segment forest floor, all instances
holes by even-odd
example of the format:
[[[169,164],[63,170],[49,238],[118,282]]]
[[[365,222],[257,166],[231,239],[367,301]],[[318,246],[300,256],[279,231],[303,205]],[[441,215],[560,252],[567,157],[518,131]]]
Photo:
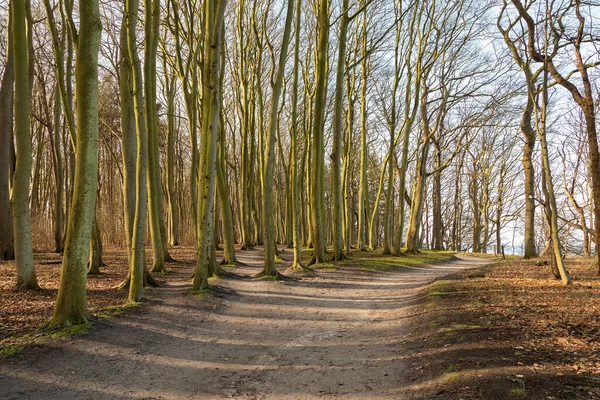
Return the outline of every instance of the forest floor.
[[[211,293],[190,294],[190,278],[194,265],[194,251],[182,248],[171,253],[180,262],[167,264],[171,272],[160,277],[163,288],[147,290],[148,301],[136,308],[110,307],[124,303],[126,293],[111,288],[125,276],[126,265],[124,253],[106,252],[104,274],[88,280],[91,326],[85,335],[53,338],[34,329],[51,316],[58,275],[58,256],[38,253],[38,277],[44,290],[25,295],[12,291],[11,263],[0,265],[0,354],[20,353],[0,361],[0,399],[180,399],[184,398],[293,399],[504,399],[599,398],[599,280],[585,262],[572,265],[576,283],[568,290],[546,276],[548,272],[530,262],[491,263],[496,260],[428,251],[417,257],[387,258],[378,253],[355,253],[351,260],[334,265],[326,264],[309,275],[295,275],[298,280],[220,279],[212,281],[216,289]],[[260,270],[263,255],[258,250],[238,252],[239,260],[247,264],[231,270],[249,277]],[[287,260],[292,255],[289,251],[282,254]],[[283,272],[289,262],[279,264]]]
[[[537,266],[536,261],[515,260],[463,271],[442,278],[431,285],[422,306],[429,312],[413,324],[406,339],[410,347],[417,350],[409,369],[408,380],[423,388],[424,398],[458,399],[600,399],[600,281],[592,258],[566,259],[567,265],[573,277],[573,285],[565,288],[559,280],[553,279],[548,266]]]

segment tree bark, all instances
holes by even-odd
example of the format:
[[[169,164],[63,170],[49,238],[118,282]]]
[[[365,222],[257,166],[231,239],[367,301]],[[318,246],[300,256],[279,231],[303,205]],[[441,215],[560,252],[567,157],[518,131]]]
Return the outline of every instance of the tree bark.
[[[313,257],[310,264],[325,262],[325,250],[324,195],[324,124],[327,90],[327,76],[329,29],[329,0],[319,0],[317,4],[318,8],[316,65],[315,66],[315,104],[313,116],[313,140],[311,188],[310,201],[312,212],[312,230],[314,249]]]
[[[80,2],[80,32],[77,40],[75,74],[76,84],[77,136],[76,167],[71,208],[57,300],[50,326],[66,326],[87,323],[86,310],[86,269],[89,253],[89,245],[94,214],[98,173],[98,155],[99,151],[98,120],[99,105],[98,100],[98,55],[102,30],[98,0],[90,0]]]
[[[204,7],[204,19],[205,33],[204,37],[202,83],[203,98],[202,109],[200,170],[198,190],[198,210],[197,261],[194,275],[193,286],[194,291],[208,288],[209,267],[214,238],[214,213],[218,132],[220,109],[220,88],[222,29],[226,4],[226,0],[206,0]]]
[[[11,165],[12,135],[13,137],[13,96],[14,74],[14,57],[12,39],[12,13],[13,1],[9,1],[9,9],[7,50],[5,67],[0,86],[0,260],[5,260],[14,259],[14,238],[10,195]]]
[[[26,6],[26,0],[12,0],[11,4],[15,86],[14,93],[15,130],[16,148],[16,167],[14,172],[11,202],[12,210],[14,239],[15,261],[17,272],[17,289],[37,289],[38,286],[33,258],[31,224],[31,216],[29,200],[29,189],[32,166],[32,157],[30,123],[30,65],[29,60],[33,55],[28,53]]]

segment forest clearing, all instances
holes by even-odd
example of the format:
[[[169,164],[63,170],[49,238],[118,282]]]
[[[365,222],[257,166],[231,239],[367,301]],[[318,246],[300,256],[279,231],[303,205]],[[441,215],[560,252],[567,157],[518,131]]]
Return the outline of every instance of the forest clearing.
[[[600,399],[600,153],[597,116],[600,106],[600,2],[574,0],[10,0],[0,2],[0,398],[183,398],[546,399]]]

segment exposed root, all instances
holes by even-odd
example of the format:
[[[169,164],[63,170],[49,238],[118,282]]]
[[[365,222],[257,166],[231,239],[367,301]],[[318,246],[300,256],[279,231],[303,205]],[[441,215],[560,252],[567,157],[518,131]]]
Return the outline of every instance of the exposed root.
[[[221,267],[221,266],[217,265],[214,270],[212,274],[213,277],[225,278],[234,279],[241,279],[244,277],[241,275],[237,274],[233,272],[228,271]]]
[[[314,270],[312,268],[308,267],[305,266],[300,263],[294,263],[287,269],[285,271],[286,274],[305,274],[309,275],[314,274]]]
[[[269,273],[264,270],[253,276],[253,278],[260,279],[265,279],[281,281],[293,281],[297,280],[297,279],[287,276],[283,274],[278,271],[275,271],[275,273]]]
[[[317,264],[326,263],[329,261],[325,259],[316,258],[318,257],[313,256],[313,257],[308,264],[308,266],[311,266]]]
[[[168,272],[167,268],[163,265],[161,266],[154,266],[151,271],[153,273],[159,273],[164,275],[168,273]]]
[[[214,285],[210,287],[210,290],[214,296],[219,297],[223,297],[228,295],[231,296],[239,296],[239,294],[236,290],[229,288],[221,286]]]
[[[243,266],[248,265],[240,261],[236,258],[232,259],[226,259],[224,258],[219,264],[219,265],[236,266]]]
[[[416,255],[421,253],[422,252],[418,249],[410,249],[412,250],[407,250],[405,253],[405,254],[410,255]]]
[[[331,262],[337,262],[351,259],[347,256],[347,255],[342,252],[336,255],[337,254],[334,254],[332,255]]]
[[[161,286],[152,276],[147,270],[144,270],[144,287],[147,288],[149,287],[156,288]],[[129,289],[130,284],[131,280],[131,276],[128,274],[124,281],[115,287],[120,290]]]
[[[28,290],[36,291],[41,290],[41,289],[37,282],[37,279],[34,279],[34,280],[26,282],[21,284],[17,284],[15,287],[15,291],[30,291]]]

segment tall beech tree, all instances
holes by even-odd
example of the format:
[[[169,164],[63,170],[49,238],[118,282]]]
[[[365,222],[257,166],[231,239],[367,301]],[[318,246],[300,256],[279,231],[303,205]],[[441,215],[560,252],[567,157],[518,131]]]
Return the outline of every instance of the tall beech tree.
[[[15,101],[14,109],[15,117],[16,167],[14,171],[12,193],[11,197],[14,238],[15,262],[17,271],[17,289],[37,289],[38,287],[33,257],[31,223],[31,215],[29,197],[30,178],[32,167],[32,158],[30,124],[30,61],[33,57],[28,44],[27,11],[27,0],[11,0],[12,41],[14,60],[14,80],[15,84],[14,95]]]
[[[283,86],[287,56],[293,22],[294,8],[294,0],[288,0],[284,32],[275,75],[271,83],[272,90],[270,111],[266,141],[263,192],[263,224],[265,255],[265,265],[260,274],[266,276],[277,276],[278,273],[275,267],[275,253],[276,247],[274,226],[275,224],[273,212],[273,185],[275,161],[275,145],[277,130],[279,103]]]
[[[221,59],[222,33],[227,0],[206,0],[204,6],[204,30],[202,82],[201,135],[201,145],[198,192],[198,206],[197,258],[192,289],[198,290],[207,288],[210,266],[212,249],[214,245],[214,223],[217,149],[220,108]]]
[[[13,13],[12,8],[14,3],[10,0],[7,27],[6,57],[3,74],[0,83],[0,260],[14,259],[14,238],[11,201],[11,155],[13,131],[13,113],[14,105],[13,101],[14,89],[14,73],[13,30]]]
[[[98,130],[98,56],[102,30],[98,0],[80,1],[79,8],[80,27],[78,34],[74,36],[76,48],[75,85],[77,132],[76,167],[72,200],[57,300],[50,326],[64,326],[81,324],[87,322],[86,309],[86,287],[87,265],[96,198],[96,190],[98,174],[98,151],[99,147]]]

